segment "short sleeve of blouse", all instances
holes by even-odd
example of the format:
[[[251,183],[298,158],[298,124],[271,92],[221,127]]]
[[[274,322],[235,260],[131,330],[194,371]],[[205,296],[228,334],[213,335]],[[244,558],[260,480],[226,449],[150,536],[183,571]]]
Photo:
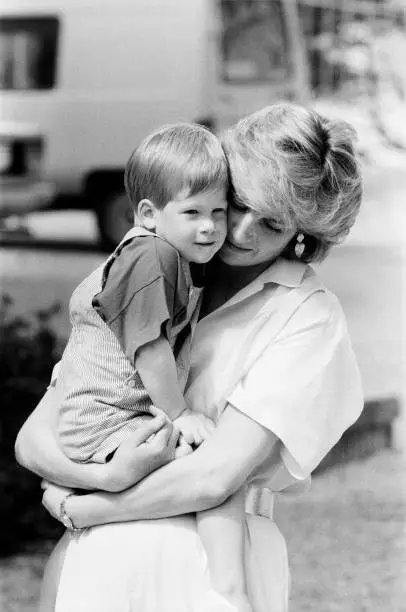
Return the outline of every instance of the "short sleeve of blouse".
[[[358,418],[363,406],[363,399],[359,372],[349,338],[344,315],[334,295],[324,292],[316,292],[304,302],[279,335],[269,346],[227,399],[229,403],[263,426],[272,431],[281,441],[281,458],[291,474],[298,479],[306,478],[338,440],[346,429]]]
[[[158,338],[168,321],[172,321],[177,304],[176,293],[179,270],[179,257],[177,252],[171,245],[158,238],[146,236],[136,238],[125,245],[106,270],[103,288],[93,299],[93,306],[117,337],[126,356],[133,364],[136,351],[142,346]]]

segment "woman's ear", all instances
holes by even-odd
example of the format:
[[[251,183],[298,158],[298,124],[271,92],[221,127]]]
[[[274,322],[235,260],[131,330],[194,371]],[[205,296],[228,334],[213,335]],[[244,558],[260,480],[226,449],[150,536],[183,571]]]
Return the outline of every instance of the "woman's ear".
[[[137,216],[141,223],[145,228],[149,230],[154,231],[156,227],[156,220],[157,210],[158,210],[152,201],[148,199],[144,199],[139,202],[138,207]]]

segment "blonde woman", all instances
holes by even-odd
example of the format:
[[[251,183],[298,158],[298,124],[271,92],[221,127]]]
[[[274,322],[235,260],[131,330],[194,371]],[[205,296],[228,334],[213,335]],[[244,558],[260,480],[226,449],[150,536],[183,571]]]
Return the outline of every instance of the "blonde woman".
[[[271,515],[275,493],[305,486],[318,463],[360,414],[363,402],[360,379],[342,310],[336,297],[325,288],[309,264],[327,256],[330,248],[347,236],[361,205],[361,177],[354,151],[354,131],[346,124],[330,120],[304,108],[282,104],[266,108],[242,120],[225,134],[222,140],[230,168],[228,231],[224,246],[208,271],[202,311],[193,342],[189,378],[185,398],[194,409],[217,422],[215,432],[192,454],[172,462],[174,430],[168,422],[160,431],[152,455],[160,457],[162,466],[133,487],[119,494],[95,493],[78,496],[63,487],[92,487],[103,481],[103,465],[96,471],[68,461],[58,448],[52,425],[60,400],[51,390],[22,429],[16,444],[18,461],[60,487],[48,486],[43,502],[54,516],[61,518],[61,505],[73,527],[86,529],[65,535],[49,562],[43,589],[42,611],[155,612],[186,612],[205,610],[211,588],[205,552],[196,530],[196,512],[220,505],[238,490],[243,492],[246,510],[245,567],[248,596],[254,612],[287,612],[289,575],[285,543]],[[131,465],[131,449],[143,443],[135,440],[110,461],[109,470],[122,471],[126,461]],[[229,583],[230,592],[241,586]]]

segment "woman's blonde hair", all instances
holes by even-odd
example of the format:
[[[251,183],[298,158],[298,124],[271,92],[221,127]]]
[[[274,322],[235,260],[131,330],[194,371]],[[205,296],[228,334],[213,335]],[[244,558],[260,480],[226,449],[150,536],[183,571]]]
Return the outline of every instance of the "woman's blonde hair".
[[[294,229],[304,234],[305,250],[302,259],[309,262],[323,259],[331,246],[340,242],[348,233],[354,222],[359,211],[362,193],[361,173],[355,150],[356,132],[348,123],[329,119],[314,111],[290,104],[277,104],[265,108],[243,119],[223,134],[222,143],[229,163],[230,175],[230,197],[258,212],[261,216],[275,218],[284,229]],[[283,255],[292,256],[296,236]]]
[[[180,195],[185,199],[198,193],[228,187],[228,167],[224,152],[217,137],[204,127],[196,124],[178,123],[161,127],[145,138],[130,156],[125,169],[124,182],[127,195],[135,210],[142,199],[149,199],[159,208],[163,208],[167,203]]]

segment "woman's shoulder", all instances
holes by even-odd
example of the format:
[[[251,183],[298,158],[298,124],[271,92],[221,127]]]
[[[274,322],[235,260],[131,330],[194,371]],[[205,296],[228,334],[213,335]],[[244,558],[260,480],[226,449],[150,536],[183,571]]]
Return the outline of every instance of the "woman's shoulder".
[[[328,322],[331,324],[340,324],[345,322],[345,317],[342,307],[338,298],[333,291],[326,286],[312,266],[306,264],[306,269],[302,279],[302,283],[298,288],[303,297],[299,310],[301,316],[311,321]]]

